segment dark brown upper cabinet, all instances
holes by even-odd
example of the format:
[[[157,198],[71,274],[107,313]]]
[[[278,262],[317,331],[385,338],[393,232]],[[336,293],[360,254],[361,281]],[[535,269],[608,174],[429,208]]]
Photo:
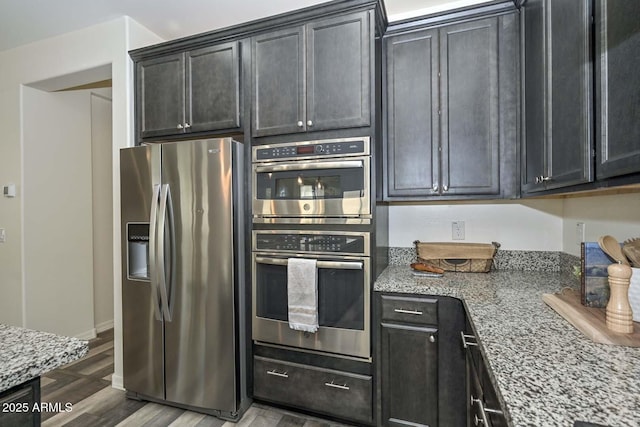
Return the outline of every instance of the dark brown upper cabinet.
[[[640,172],[640,71],[640,6],[640,2],[636,0],[597,0],[595,13],[596,83],[596,138],[597,154],[596,175],[598,179],[610,178]]]
[[[491,197],[512,197],[516,191],[516,158],[518,135],[518,55],[517,50],[518,20],[515,12],[433,28],[415,29],[386,37],[384,44],[386,59],[386,96],[384,103],[386,122],[386,172],[385,198],[393,200],[408,199]]]
[[[527,0],[521,11],[523,66],[523,99],[522,110],[523,122],[521,183],[523,193],[530,193],[587,183],[593,181],[593,157],[592,60],[591,27],[592,13],[591,2],[582,0]]]
[[[136,106],[139,137],[143,139],[184,134],[192,132],[204,132],[240,128],[240,73],[239,42],[230,42],[141,61],[136,63]]]
[[[252,110],[253,114],[252,133],[253,137],[365,126],[370,125],[371,50],[373,34],[369,12],[358,12],[310,22],[304,25],[275,31],[253,37],[252,41],[253,85]]]

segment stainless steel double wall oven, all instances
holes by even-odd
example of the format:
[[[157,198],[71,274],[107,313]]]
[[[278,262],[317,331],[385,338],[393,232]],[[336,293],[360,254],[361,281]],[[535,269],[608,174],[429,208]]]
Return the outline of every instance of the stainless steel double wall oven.
[[[252,279],[253,339],[256,343],[315,351],[366,360],[370,360],[371,246],[371,235],[368,225],[372,220],[370,138],[364,137],[255,146],[252,153],[252,209],[254,228],[252,235]],[[287,267],[289,258],[307,258],[317,260],[319,330],[315,333],[302,332],[288,328]]]

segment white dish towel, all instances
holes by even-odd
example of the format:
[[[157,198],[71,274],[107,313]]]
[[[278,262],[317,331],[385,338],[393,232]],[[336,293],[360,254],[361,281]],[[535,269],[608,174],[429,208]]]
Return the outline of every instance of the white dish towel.
[[[317,331],[318,327],[318,302],[317,279],[317,271],[316,260],[312,259],[289,258],[287,270],[288,276],[287,280],[288,296],[288,309],[289,325],[291,329],[313,333]]]

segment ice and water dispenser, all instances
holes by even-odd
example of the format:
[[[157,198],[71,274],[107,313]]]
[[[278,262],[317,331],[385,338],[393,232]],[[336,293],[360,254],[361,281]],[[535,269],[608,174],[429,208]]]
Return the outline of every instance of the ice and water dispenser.
[[[149,269],[149,223],[127,223],[128,260],[127,267],[128,278],[132,280],[150,280]]]

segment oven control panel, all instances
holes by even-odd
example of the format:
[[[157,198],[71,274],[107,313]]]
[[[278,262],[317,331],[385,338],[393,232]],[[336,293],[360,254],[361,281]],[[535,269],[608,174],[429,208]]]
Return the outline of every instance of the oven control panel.
[[[274,145],[258,146],[253,148],[253,161],[267,161],[288,160],[310,158],[335,157],[363,155],[369,155],[369,137],[365,138],[351,138],[336,140],[312,141],[292,143],[287,143]]]
[[[309,234],[303,232],[297,233],[279,233],[254,231],[254,251],[283,252],[308,253],[346,253],[356,255],[367,255],[367,235],[356,233],[335,234],[329,233],[315,234],[317,233]]]

